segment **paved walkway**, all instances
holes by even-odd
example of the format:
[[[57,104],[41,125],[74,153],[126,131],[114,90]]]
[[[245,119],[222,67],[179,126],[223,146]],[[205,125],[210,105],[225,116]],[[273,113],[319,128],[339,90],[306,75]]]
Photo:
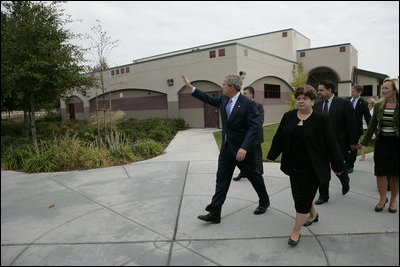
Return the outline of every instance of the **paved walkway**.
[[[218,151],[211,129],[191,129],[178,133],[167,149],[165,154],[151,160],[122,166],[82,171],[30,174],[12,171],[1,171],[1,265],[91,265],[128,266],[137,265],[286,265],[399,265],[399,215],[388,213],[387,206],[382,213],[373,212],[378,198],[373,168],[372,154],[368,154],[365,161],[357,161],[354,172],[351,176],[351,191],[342,197],[340,184],[337,178],[332,177],[329,202],[317,207],[320,217],[319,222],[303,228],[301,242],[294,249],[286,243],[294,223],[295,214],[288,178],[280,171],[278,163],[264,163],[264,178],[271,201],[271,207],[263,215],[253,215],[253,210],[257,207],[258,199],[248,180],[233,181],[222,211],[222,220],[220,224],[209,224],[197,219],[198,214],[205,214],[204,208],[210,201],[214,190]]]

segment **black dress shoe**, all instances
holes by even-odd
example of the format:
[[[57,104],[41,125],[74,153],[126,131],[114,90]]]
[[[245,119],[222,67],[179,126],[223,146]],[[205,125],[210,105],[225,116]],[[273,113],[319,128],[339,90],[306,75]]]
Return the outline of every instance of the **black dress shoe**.
[[[318,222],[319,221],[319,217],[318,212],[317,214],[313,221],[307,221],[302,225],[304,226],[308,226],[315,222]]]
[[[381,212],[385,206],[388,201],[387,197],[386,200],[383,206],[379,207],[378,204],[375,208],[376,213],[377,212]]]
[[[324,202],[328,202],[328,199],[325,199],[321,197],[319,197],[315,202],[316,205],[320,205],[324,203]]]
[[[197,218],[204,221],[209,222],[216,224],[220,223],[221,219],[221,216],[219,215],[213,215],[210,213],[206,215],[199,215]]]
[[[269,205],[267,206],[259,206],[254,210],[254,214],[256,214],[256,215],[265,213]]]
[[[300,233],[298,240],[296,241],[292,240],[291,237],[289,237],[288,244],[292,246],[297,246],[297,245],[299,242],[301,235]]]
[[[342,195],[344,195],[348,193],[350,189],[349,183],[348,183],[342,186]]]
[[[236,177],[232,179],[235,181],[238,181],[243,178],[247,178],[243,176],[242,173],[238,173],[240,174]]]

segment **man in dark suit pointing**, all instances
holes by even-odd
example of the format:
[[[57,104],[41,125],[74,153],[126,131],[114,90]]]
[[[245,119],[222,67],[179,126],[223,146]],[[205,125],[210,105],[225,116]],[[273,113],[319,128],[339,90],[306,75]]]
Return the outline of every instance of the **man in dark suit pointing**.
[[[234,170],[236,166],[246,175],[257,193],[259,198],[259,203],[257,208],[255,209],[254,214],[260,214],[265,213],[270,204],[269,198],[262,175],[256,171],[256,163],[254,155],[255,142],[257,137],[259,126],[258,112],[255,103],[240,93],[242,81],[240,77],[236,75],[229,75],[223,78],[222,91],[223,95],[219,97],[213,97],[192,86],[187,76],[182,74],[182,79],[187,88],[192,88],[192,95],[202,101],[219,108],[222,121],[222,144],[218,161],[218,166],[215,192],[210,203],[206,208],[209,213],[206,215],[200,215],[197,217],[201,220],[214,223],[220,223],[222,206],[226,198]]]

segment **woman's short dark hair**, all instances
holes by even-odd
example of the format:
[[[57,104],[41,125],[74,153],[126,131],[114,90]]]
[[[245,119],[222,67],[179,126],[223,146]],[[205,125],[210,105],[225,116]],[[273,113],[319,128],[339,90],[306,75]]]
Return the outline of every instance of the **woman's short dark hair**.
[[[317,97],[317,93],[315,89],[312,86],[308,85],[304,85],[306,86],[298,87],[296,88],[294,94],[295,98],[296,98],[301,95],[303,95],[311,99],[311,100],[315,100]]]

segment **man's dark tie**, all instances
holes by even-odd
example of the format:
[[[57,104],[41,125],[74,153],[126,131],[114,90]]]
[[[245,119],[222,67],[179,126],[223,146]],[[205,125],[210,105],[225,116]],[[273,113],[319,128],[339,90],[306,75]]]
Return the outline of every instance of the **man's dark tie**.
[[[323,113],[328,113],[328,106],[329,100],[325,100],[324,102]]]
[[[354,110],[355,108],[355,100],[353,97],[351,101],[353,108]]]

